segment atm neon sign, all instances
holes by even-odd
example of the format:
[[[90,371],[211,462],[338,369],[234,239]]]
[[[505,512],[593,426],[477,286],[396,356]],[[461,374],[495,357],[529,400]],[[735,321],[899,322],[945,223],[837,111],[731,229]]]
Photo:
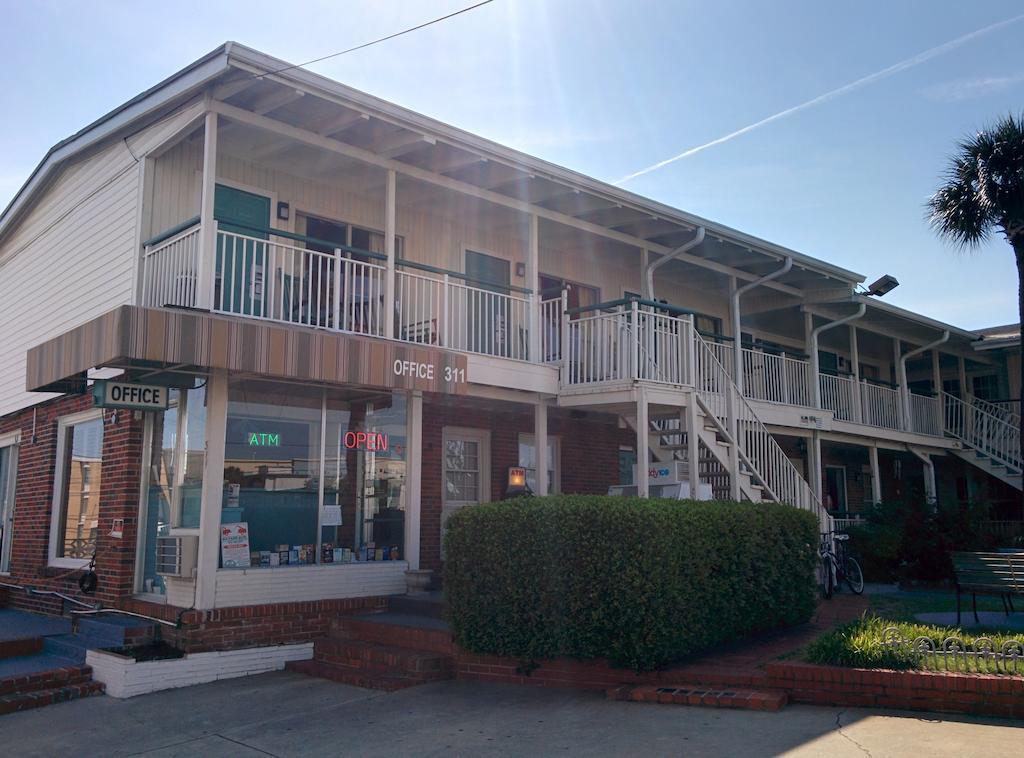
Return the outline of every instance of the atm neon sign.
[[[280,447],[280,433],[274,433],[254,432],[249,434],[248,439],[249,446],[254,447]]]
[[[347,431],[343,437],[343,443],[345,448],[349,449],[373,451],[387,451],[389,446],[388,435],[384,433],[359,431]]]

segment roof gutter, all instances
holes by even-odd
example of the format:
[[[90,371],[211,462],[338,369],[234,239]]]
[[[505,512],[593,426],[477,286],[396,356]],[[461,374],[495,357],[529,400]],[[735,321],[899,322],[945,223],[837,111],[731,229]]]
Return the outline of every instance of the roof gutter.
[[[733,357],[734,361],[733,373],[734,381],[742,395],[744,389],[744,380],[742,366],[741,322],[740,301],[741,296],[751,290],[783,275],[790,271],[794,262],[792,256],[786,256],[782,267],[736,289],[731,296],[731,313],[734,342]]]
[[[701,226],[696,229],[696,233],[693,238],[645,267],[644,276],[644,295],[645,299],[653,301],[655,297],[653,278],[654,271],[661,266],[698,245],[704,240],[706,232],[705,227]]]
[[[867,307],[866,302],[860,302],[857,312],[834,321],[828,322],[811,330],[810,345],[808,351],[810,355],[809,359],[812,371],[814,407],[818,409],[822,408],[820,378],[820,372],[818,356],[818,337],[823,332],[861,318],[865,314]]]

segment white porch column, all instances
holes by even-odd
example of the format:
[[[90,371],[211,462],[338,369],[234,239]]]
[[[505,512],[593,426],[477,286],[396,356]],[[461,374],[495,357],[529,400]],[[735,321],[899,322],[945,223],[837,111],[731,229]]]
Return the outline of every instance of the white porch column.
[[[958,374],[960,389],[960,399],[966,403],[970,402],[968,397],[971,393],[968,384],[966,369],[966,359],[962,356],[958,356]]]
[[[816,430],[812,430],[810,442],[808,446],[808,460],[810,479],[810,484],[815,495],[819,501],[823,501],[823,490],[821,456],[821,442],[820,433]]]
[[[850,324],[849,329],[849,334],[851,358],[851,363],[853,371],[853,386],[852,390],[853,398],[853,420],[858,423],[862,421],[862,396],[860,384],[859,363],[859,349],[857,328],[854,324]]]
[[[636,482],[639,497],[649,497],[649,487],[647,471],[650,464],[649,455],[649,425],[648,406],[646,392],[641,388],[638,395],[637,404],[637,421],[636,425],[637,445],[637,473]]]
[[[882,502],[879,460],[878,457],[878,449],[875,445],[868,448],[872,482],[872,489],[871,496],[874,504]]]
[[[547,432],[548,410],[546,403],[541,399],[534,405],[534,447],[536,466],[536,482],[537,490],[534,494],[541,496],[548,494],[548,479],[547,458],[548,436]]]
[[[208,111],[205,116],[204,146],[200,219],[202,227],[196,286],[196,308],[208,310],[214,306],[214,282],[216,267],[216,247],[217,241],[216,226],[214,218],[216,177],[218,113]]]
[[[225,370],[213,370],[209,376],[206,389],[205,458],[203,472],[195,600],[195,607],[203,611],[214,607],[220,547],[220,524],[223,493],[226,422],[228,398],[228,376]]]
[[[526,286],[533,292],[529,297],[528,330],[528,357],[531,362],[543,363],[542,348],[542,326],[540,309],[542,297],[540,283],[539,248],[539,220],[537,214],[530,214],[529,221],[529,238],[528,255],[526,265]]]
[[[384,287],[384,337],[392,340],[395,336],[395,311],[396,239],[396,171],[390,168],[387,172],[385,207],[385,252],[387,257]]]
[[[698,499],[698,488],[700,483],[699,464],[699,431],[698,426],[701,422],[699,416],[694,393],[690,393],[687,406],[683,409],[681,421],[681,429],[685,429],[687,437],[687,455],[688,477],[690,489],[690,498]]]
[[[942,384],[940,360],[940,352],[936,349],[931,350],[932,364],[932,380],[934,393],[937,397],[941,395],[943,385]]]
[[[406,480],[405,529],[405,558],[411,570],[418,570],[420,565],[421,498],[422,486],[422,437],[423,399],[421,391],[410,391],[407,400],[406,461],[407,472]]]
[[[809,397],[813,403],[820,400],[820,387],[818,373],[818,358],[816,354],[812,355],[813,331],[813,314],[806,311],[803,313],[804,319],[804,351],[808,357],[809,370],[807,374],[809,386],[807,388]],[[813,407],[820,407],[819,403]]]
[[[901,342],[899,338],[893,338],[893,367],[893,382],[897,385],[899,428],[906,431],[909,427],[909,420],[907,412],[907,408],[908,402],[906,386],[906,378],[903,373],[902,368],[902,355]]]

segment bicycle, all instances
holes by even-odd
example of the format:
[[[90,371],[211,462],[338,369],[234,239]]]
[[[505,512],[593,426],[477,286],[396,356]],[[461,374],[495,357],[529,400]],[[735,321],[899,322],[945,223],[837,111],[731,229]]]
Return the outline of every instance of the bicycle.
[[[849,539],[849,535],[843,534],[823,533],[819,552],[821,567],[822,594],[825,599],[831,598],[841,582],[845,582],[853,594],[861,594],[864,589],[864,582],[863,573],[859,563],[847,553],[846,543]]]

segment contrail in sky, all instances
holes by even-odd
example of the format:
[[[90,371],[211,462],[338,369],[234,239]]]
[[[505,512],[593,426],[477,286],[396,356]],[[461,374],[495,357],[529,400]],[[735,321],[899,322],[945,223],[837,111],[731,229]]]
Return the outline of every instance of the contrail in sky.
[[[944,54],[980,37],[984,36],[1024,19],[1024,13],[985,27],[924,51],[888,67],[777,113],[704,144],[691,148],[679,154],[649,166],[612,182],[615,186],[622,184],[717,145],[725,143],[770,123],[836,98],[890,76],[916,66]]]

